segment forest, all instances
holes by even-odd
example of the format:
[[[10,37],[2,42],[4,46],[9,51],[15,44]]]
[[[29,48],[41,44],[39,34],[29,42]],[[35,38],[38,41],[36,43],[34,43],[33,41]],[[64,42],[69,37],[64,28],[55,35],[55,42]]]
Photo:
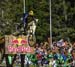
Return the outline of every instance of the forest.
[[[62,38],[66,38],[71,40],[69,41],[75,41],[75,17],[74,19],[75,15],[75,0],[51,0],[51,11],[52,27],[52,39],[54,40],[58,40]],[[17,24],[23,23],[22,22],[21,18],[23,17],[23,10],[24,6],[23,4],[23,0],[0,0],[0,37],[5,36],[3,35],[13,34],[11,33],[16,32],[16,28]],[[30,12],[28,11],[33,10],[34,12],[34,16],[39,19],[38,24],[37,22],[36,35],[37,42],[45,41],[49,36],[50,38],[50,10],[49,6],[50,6],[49,0],[26,0],[25,3],[26,12]]]

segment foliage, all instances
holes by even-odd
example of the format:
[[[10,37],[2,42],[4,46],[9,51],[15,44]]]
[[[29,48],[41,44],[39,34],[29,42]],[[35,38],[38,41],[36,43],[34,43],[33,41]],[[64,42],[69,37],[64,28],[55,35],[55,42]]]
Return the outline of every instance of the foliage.
[[[52,0],[51,4],[52,6],[52,32],[53,40],[55,40],[66,37],[67,39],[67,37],[71,39],[72,40],[74,40],[75,38],[74,39],[75,35],[75,25],[74,27],[75,23],[75,19],[74,21],[75,13],[75,1],[73,0]],[[21,19],[23,12],[23,0],[1,0],[0,5],[0,12],[1,10],[0,15],[0,35],[10,34],[16,31],[16,24],[18,23],[20,24],[22,22]],[[26,0],[26,12],[30,12],[28,11],[33,10],[35,15],[35,17],[39,19],[39,22],[37,24],[36,35],[37,41],[41,42],[42,41],[46,40],[47,36],[48,38],[50,34],[50,24],[49,20],[50,22],[49,16],[50,18],[49,14],[50,16],[49,11],[49,0]],[[2,14],[2,10],[4,11]]]
[[[70,38],[71,40],[75,40],[73,39],[75,32],[74,28],[75,29],[74,23],[75,25],[74,15],[75,17],[75,8],[74,10],[75,7],[74,2],[75,4],[75,0],[73,3],[73,0],[72,1],[68,0],[55,0],[57,1],[52,0],[52,18],[53,32],[54,33],[53,36],[55,39],[57,35],[57,38]]]

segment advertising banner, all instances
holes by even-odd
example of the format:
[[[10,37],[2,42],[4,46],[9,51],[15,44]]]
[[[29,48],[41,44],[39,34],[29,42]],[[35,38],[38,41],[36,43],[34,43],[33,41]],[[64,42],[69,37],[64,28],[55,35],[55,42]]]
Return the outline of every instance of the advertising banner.
[[[16,36],[10,35],[6,35],[5,38],[5,53],[8,54],[15,54],[19,53],[20,54],[33,53],[34,52],[34,48],[29,46],[28,43],[28,41],[27,36],[22,35]]]

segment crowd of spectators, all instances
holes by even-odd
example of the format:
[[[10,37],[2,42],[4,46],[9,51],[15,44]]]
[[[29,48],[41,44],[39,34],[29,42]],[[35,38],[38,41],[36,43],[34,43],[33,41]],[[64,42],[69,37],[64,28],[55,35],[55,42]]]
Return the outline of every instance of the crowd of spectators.
[[[42,66],[47,65],[51,67],[75,67],[75,42],[73,43],[71,43],[66,40],[60,39],[62,40],[53,42],[52,46],[53,44],[53,47],[49,47],[51,46],[49,42],[41,42],[40,44],[36,43],[35,46],[35,50],[34,54],[26,54],[25,57],[25,63],[28,62],[29,64],[33,64],[40,65],[37,67],[41,66],[44,67]]]

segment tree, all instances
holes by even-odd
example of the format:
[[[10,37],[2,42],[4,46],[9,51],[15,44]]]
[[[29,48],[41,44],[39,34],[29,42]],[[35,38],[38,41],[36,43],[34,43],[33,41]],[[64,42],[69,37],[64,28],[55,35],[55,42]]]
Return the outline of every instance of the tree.
[[[67,37],[71,39],[73,38],[75,32],[74,28],[75,29],[74,25],[73,27],[74,23],[74,19],[73,18],[75,14],[74,10],[75,12],[74,7],[75,9],[74,2],[73,1],[65,0],[55,0],[57,1],[52,0],[52,21],[53,25],[52,23],[53,27],[53,35],[54,39],[66,38],[64,37],[68,38]],[[71,34],[71,32],[72,32],[72,33]],[[72,35],[73,35],[73,36],[72,37]]]
[[[74,27],[75,23],[74,17],[75,15],[75,6],[74,2],[75,2],[74,0],[52,0],[52,32],[53,40],[58,40],[58,39],[66,37],[67,39],[67,37],[71,39],[72,40],[74,40],[75,34],[75,25]],[[0,21],[1,25],[0,23],[0,28],[4,29],[2,31],[4,32],[0,32],[2,36],[2,34],[4,35],[9,33],[12,34],[10,33],[15,32],[15,26],[18,22],[19,25],[22,21],[20,20],[22,16],[23,12],[23,0],[11,0],[13,1],[9,0],[1,0],[0,4],[1,8],[1,10],[5,11],[4,12],[4,16],[3,19],[1,15],[2,15],[0,12]],[[50,34],[50,30],[49,26],[50,28],[49,19],[50,21],[49,17],[50,13],[49,15],[49,0],[26,0],[26,12],[30,12],[28,11],[33,10],[34,12],[35,17],[39,19],[39,22],[37,24],[36,35],[37,41],[41,42],[42,41],[46,40],[46,36],[47,38]]]

